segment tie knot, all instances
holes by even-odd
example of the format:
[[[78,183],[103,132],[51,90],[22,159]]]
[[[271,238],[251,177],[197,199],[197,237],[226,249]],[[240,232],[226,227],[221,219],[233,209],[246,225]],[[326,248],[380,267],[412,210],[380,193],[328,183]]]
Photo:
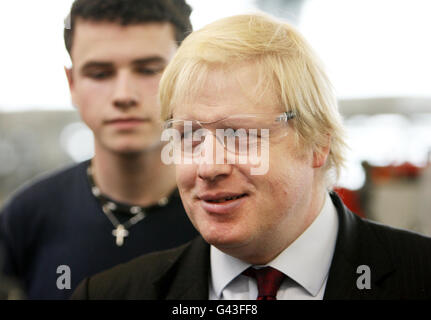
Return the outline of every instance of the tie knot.
[[[285,274],[271,267],[266,267],[258,269],[250,267],[242,273],[245,275],[257,279],[258,291],[258,295],[257,300],[276,300],[276,295],[279,288],[282,282],[285,277]]]

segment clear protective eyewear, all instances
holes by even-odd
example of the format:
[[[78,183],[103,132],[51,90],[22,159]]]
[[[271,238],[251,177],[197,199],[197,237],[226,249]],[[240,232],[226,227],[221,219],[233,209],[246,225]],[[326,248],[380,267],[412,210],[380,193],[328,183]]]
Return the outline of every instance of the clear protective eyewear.
[[[288,121],[296,116],[293,111],[279,113],[253,114],[244,114],[232,115],[213,122],[206,122],[195,120],[173,119],[165,121],[164,129],[174,129],[178,134],[179,139],[174,139],[175,147],[181,148],[183,154],[188,156],[200,151],[207,136],[211,135],[215,136],[217,141],[228,151],[235,154],[244,154],[248,152],[253,148],[260,148],[263,142],[269,142],[269,139],[278,138],[287,135]]]

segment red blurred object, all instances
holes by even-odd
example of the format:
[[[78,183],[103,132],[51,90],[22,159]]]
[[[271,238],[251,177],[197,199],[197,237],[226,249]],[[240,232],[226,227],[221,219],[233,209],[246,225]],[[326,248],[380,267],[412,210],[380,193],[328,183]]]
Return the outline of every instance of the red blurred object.
[[[357,215],[365,218],[365,214],[364,211],[361,206],[359,193],[358,192],[343,188],[337,187],[339,188],[334,188],[334,190],[340,197],[348,208]]]
[[[397,166],[370,167],[371,178],[373,183],[380,183],[389,181],[395,178],[402,178],[413,179],[419,177],[423,169],[422,167],[419,167],[407,162]]]

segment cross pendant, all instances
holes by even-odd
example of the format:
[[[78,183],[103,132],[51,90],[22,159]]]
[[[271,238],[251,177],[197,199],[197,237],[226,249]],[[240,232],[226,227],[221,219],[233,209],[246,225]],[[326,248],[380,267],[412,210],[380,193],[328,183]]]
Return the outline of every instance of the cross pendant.
[[[122,224],[119,224],[112,232],[113,236],[117,237],[116,238],[116,245],[118,246],[122,246],[124,242],[124,238],[128,236],[129,233],[127,229],[126,230]]]

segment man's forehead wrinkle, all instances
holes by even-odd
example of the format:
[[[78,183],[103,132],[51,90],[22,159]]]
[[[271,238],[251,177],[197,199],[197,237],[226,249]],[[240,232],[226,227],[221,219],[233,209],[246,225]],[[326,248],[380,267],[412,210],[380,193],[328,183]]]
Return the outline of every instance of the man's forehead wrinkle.
[[[199,107],[199,109],[210,109],[207,111],[211,111],[218,109],[223,108],[225,112],[239,107],[242,108],[248,108],[252,104],[256,104],[256,99],[253,99],[252,94],[250,95],[242,94],[241,96],[235,95],[236,96],[231,95],[233,89],[235,92],[237,88],[232,86],[223,88],[219,88],[215,91],[209,92],[207,91],[208,85],[204,85],[203,87],[196,92],[195,96],[189,98],[189,103]]]
[[[235,93],[234,97],[238,97],[237,93],[240,93],[240,101],[235,101],[235,105],[241,104],[246,105],[254,104],[256,105],[265,104],[270,100],[274,102],[276,101],[275,92],[272,88],[271,84],[260,78],[259,73],[254,70],[238,68],[237,72],[233,71],[222,76],[216,74],[210,75],[206,80],[207,83],[201,86],[197,93],[207,105],[211,106],[214,104],[213,97],[208,97],[209,95],[206,90],[207,86],[211,86],[218,96],[218,101],[222,100],[226,100],[227,103],[232,101],[229,93]]]
[[[225,112],[212,113],[204,112],[184,113],[180,113],[176,114],[174,111],[174,118],[176,119],[191,120],[195,120],[199,121],[203,123],[213,123],[227,118],[231,115],[225,113]]]

